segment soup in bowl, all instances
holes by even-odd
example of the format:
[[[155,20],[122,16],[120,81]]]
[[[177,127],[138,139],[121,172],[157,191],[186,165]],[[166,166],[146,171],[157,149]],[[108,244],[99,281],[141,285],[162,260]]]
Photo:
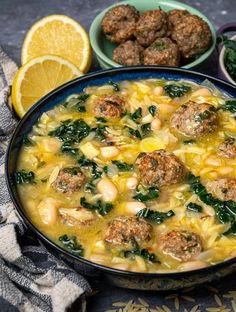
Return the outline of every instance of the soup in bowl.
[[[189,79],[146,78],[117,81],[109,80],[102,84],[86,86],[81,93],[72,93],[42,114],[29,132],[23,138],[15,171],[12,178],[27,216],[37,229],[57,245],[73,255],[112,269],[144,273],[170,273],[197,270],[223,262],[236,256],[236,222],[236,139],[235,100],[208,81],[197,83]]]

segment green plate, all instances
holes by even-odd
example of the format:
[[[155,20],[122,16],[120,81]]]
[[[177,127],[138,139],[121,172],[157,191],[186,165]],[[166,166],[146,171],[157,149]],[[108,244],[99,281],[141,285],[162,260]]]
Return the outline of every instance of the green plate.
[[[106,12],[111,8],[120,4],[129,4],[134,6],[141,12],[148,10],[158,9],[160,7],[165,11],[176,9],[188,10],[192,14],[197,15],[207,22],[210,28],[213,38],[211,47],[192,62],[187,64],[181,67],[189,69],[193,68],[200,64],[204,61],[210,56],[214,49],[216,44],[216,33],[215,28],[208,18],[199,11],[190,6],[177,1],[169,0],[126,0],[128,1],[123,1],[109,7],[100,13],[94,20],[90,28],[90,32],[89,32],[91,44],[100,65],[104,69],[112,67],[118,67],[122,66],[112,61],[112,57],[113,51],[116,46],[116,44],[109,42],[105,37],[102,31],[101,26],[101,22]]]

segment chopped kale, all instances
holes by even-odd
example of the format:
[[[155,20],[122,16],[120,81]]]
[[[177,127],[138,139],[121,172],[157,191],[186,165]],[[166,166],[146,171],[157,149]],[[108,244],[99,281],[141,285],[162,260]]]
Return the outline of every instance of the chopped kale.
[[[98,169],[98,165],[93,161],[87,158],[83,155],[77,160],[77,161],[81,168],[91,168],[91,175],[93,179],[96,179],[101,177],[102,173],[103,172]]]
[[[69,236],[65,234],[59,237],[59,241],[63,244],[66,249],[67,249],[72,253],[78,256],[84,257],[84,249],[80,243],[78,242],[76,237],[74,236]]]
[[[151,107],[150,105],[148,109],[150,113],[153,117],[154,117],[157,111],[157,106],[153,105],[151,105]]]
[[[24,146],[29,147],[29,146],[33,146],[35,144],[27,137],[25,137],[22,142]]]
[[[80,112],[86,112],[85,101],[86,103],[86,101],[90,96],[91,95],[85,93],[80,95],[79,95],[78,99],[77,97],[78,103],[76,105],[76,109]]]
[[[189,86],[183,85],[171,84],[167,84],[169,85],[165,85],[164,89],[167,94],[172,98],[180,97],[187,93],[191,91],[191,87]]]
[[[130,115],[131,119],[136,122],[142,117],[142,109],[140,106],[135,112]]]
[[[137,191],[138,193],[134,196],[132,197],[135,199],[139,201],[144,202],[150,201],[159,197],[159,189],[156,187],[151,187],[147,190],[142,192],[138,190]]]
[[[80,200],[80,205],[85,208],[88,209],[92,210],[96,210],[100,215],[104,216],[108,214],[113,208],[113,205],[110,203],[99,200],[94,204],[88,203],[85,197],[81,197]]]
[[[84,187],[84,190],[92,193],[95,193],[96,189],[96,185],[95,185],[93,180],[92,180],[88,182],[87,182]]]
[[[123,252],[123,256],[126,258],[132,258],[137,255],[151,262],[156,263],[160,263],[160,261],[155,257],[157,256],[153,253],[151,253],[146,249],[141,249],[138,243],[134,237],[132,237],[131,241],[133,248],[132,250],[124,250]]]
[[[140,140],[142,140],[142,137],[139,131],[137,130],[135,130],[129,127],[127,127],[129,135],[134,137]]]
[[[221,108],[224,110],[226,110],[230,112],[234,117],[235,119],[236,117],[236,100],[229,100],[231,101],[227,101],[224,105],[223,104]]]
[[[119,85],[115,82],[111,80],[107,82],[109,83],[108,84],[112,86],[113,86],[113,90],[116,92],[119,92],[120,90],[120,89]]]
[[[28,172],[24,170],[20,170],[15,173],[15,180],[16,184],[33,184],[37,183],[35,181],[35,176],[34,172],[30,171],[31,172]]]
[[[143,134],[143,136],[146,136],[150,134],[151,130],[151,124],[149,123],[145,123],[147,124],[143,124],[141,127],[141,130]]]
[[[101,125],[100,125],[97,127],[92,129],[94,132],[95,130],[95,137],[102,142],[103,141],[106,139],[106,130],[107,126]]]
[[[162,223],[167,219],[175,215],[175,213],[171,210],[167,211],[169,212],[164,212],[154,211],[147,208],[145,208],[141,210],[136,214],[137,217],[146,219],[147,220],[155,224],[160,224]]]
[[[183,144],[187,145],[190,144],[194,144],[196,141],[192,139],[188,140],[183,141]]]
[[[236,81],[236,44],[235,40],[231,40],[229,39],[225,36],[221,36],[216,39],[218,39],[218,43],[223,43],[223,44],[225,47],[226,48],[224,58],[224,63],[227,71],[234,81]]]
[[[68,154],[72,156],[74,156],[78,154],[78,150],[77,148],[73,148],[71,144],[72,143],[66,142],[64,142],[61,147],[60,149],[62,153]]]
[[[194,212],[200,213],[200,211],[201,213],[203,209],[201,208],[203,207],[195,203],[191,202],[188,204],[187,205],[187,210]]]
[[[230,231],[234,232],[233,231],[235,227],[236,205],[236,203],[230,200],[228,201],[222,201],[216,198],[211,194],[207,192],[206,188],[201,184],[200,178],[195,176],[192,174],[190,174],[188,180],[191,190],[195,192],[195,194],[199,197],[201,201],[208,205],[212,206],[215,209],[216,215],[220,223],[231,223],[231,230],[230,230],[226,232],[227,234],[231,233]]]
[[[117,168],[121,171],[131,171],[133,169],[133,165],[132,164],[128,164],[125,162],[120,161],[116,160],[114,160],[113,159],[112,164],[116,165]]]
[[[99,123],[105,123],[108,121],[103,117],[95,117],[98,124]]]

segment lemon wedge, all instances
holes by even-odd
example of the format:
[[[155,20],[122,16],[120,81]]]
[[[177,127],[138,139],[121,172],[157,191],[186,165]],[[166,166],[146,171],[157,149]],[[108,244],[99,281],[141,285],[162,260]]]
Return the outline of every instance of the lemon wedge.
[[[84,28],[77,22],[68,16],[62,15],[51,15],[45,17],[34,24],[27,33],[23,44],[22,51],[21,60],[23,64],[36,57],[50,54],[60,56],[68,60],[80,69],[84,74],[88,71],[90,67],[92,59],[92,55],[90,43],[88,35]]]
[[[13,106],[15,110],[19,117],[21,117],[28,111],[30,107],[34,104],[42,97],[52,90],[66,82],[77,77],[83,75],[77,68],[77,67],[68,61],[60,57],[51,55],[45,55],[31,60],[21,67],[18,72],[14,79],[12,87],[12,100]]]

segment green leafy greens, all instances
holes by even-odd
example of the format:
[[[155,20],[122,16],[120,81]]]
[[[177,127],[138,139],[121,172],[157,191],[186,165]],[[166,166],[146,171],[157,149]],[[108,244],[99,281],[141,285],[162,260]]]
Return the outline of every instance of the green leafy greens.
[[[156,224],[160,224],[164,222],[167,219],[175,215],[175,213],[171,210],[170,210],[167,212],[162,212],[150,210],[149,208],[145,208],[141,210],[136,214],[137,217],[146,219],[147,220],[151,222]]]
[[[236,41],[228,39],[226,36],[221,36],[217,38],[218,43],[223,43],[226,49],[225,51],[224,60],[225,67],[227,71],[234,81],[236,81]]]
[[[86,101],[90,96],[91,95],[85,93],[80,95],[79,95],[77,99],[78,101],[78,103],[76,105],[76,109],[80,112],[86,112],[85,101],[86,103]]]
[[[137,190],[138,194],[136,194],[133,198],[139,201],[144,202],[150,201],[159,197],[159,189],[156,187],[151,187],[147,190],[141,190],[143,191]]]
[[[113,159],[112,164],[116,165],[116,166],[119,170],[124,172],[127,171],[131,171],[133,169],[133,165],[132,164],[128,164],[125,162],[120,161],[116,160],[114,160]]]
[[[77,161],[81,168],[91,168],[91,174],[93,179],[96,179],[101,177],[102,173],[103,172],[99,170],[98,167],[97,163],[87,158],[83,155],[77,160]]]
[[[110,203],[99,200],[94,204],[88,203],[85,197],[81,197],[80,200],[80,205],[85,208],[92,210],[96,210],[100,215],[104,216],[108,214],[113,208],[113,205]]]
[[[80,243],[78,242],[76,237],[74,236],[69,236],[65,234],[59,237],[59,241],[63,244],[66,249],[67,249],[72,253],[78,256],[84,257],[84,249]]]
[[[231,100],[227,101],[224,105],[223,104],[221,108],[224,110],[226,110],[230,112],[234,117],[235,119],[236,117],[236,100]]]
[[[153,105],[151,105],[151,107],[150,105],[148,109],[150,113],[153,117],[154,117],[157,111],[157,106]]]
[[[189,86],[184,85],[170,84],[166,84],[164,88],[165,92],[172,98],[180,97],[187,93],[191,91],[191,87]]]
[[[31,172],[28,172],[24,170],[20,170],[15,173],[15,180],[16,184],[32,184],[36,183],[35,180],[35,176],[34,172],[30,171]]]
[[[189,203],[188,203],[186,207],[187,207],[187,210],[198,213],[202,212],[203,209],[201,208],[203,207],[195,203],[191,202]]]
[[[142,109],[140,106],[135,112],[130,115],[131,119],[136,122],[142,117]]]
[[[200,198],[200,200],[206,204],[211,206],[215,209],[216,215],[220,223],[231,223],[231,226],[229,230],[225,233],[223,234],[236,234],[236,223],[235,219],[236,213],[236,203],[230,200],[231,201],[222,201],[216,198],[211,194],[207,192],[206,188],[201,184],[200,178],[195,176],[192,174],[190,174],[188,180],[191,190],[194,191],[196,195]]]
[[[120,90],[120,89],[119,85],[115,82],[111,80],[107,83],[112,86],[113,86],[113,90],[116,92],[119,92]]]

